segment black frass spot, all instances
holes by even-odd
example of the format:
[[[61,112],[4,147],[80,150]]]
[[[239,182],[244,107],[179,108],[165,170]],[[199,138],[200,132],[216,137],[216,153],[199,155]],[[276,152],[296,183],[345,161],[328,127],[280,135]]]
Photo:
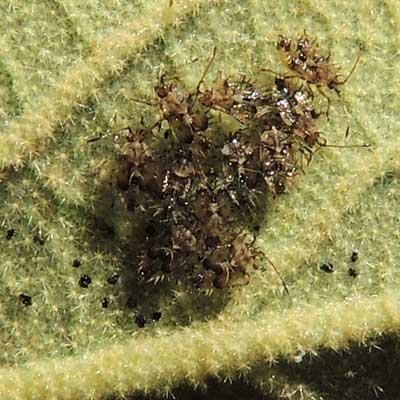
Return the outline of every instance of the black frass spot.
[[[351,256],[351,260],[352,262],[356,262],[357,261],[359,257],[357,252],[353,251]]]
[[[349,276],[353,278],[356,278],[359,274],[359,273],[356,269],[352,268],[349,268],[348,271]]]
[[[45,239],[40,235],[38,234],[34,236],[33,240],[39,244],[39,245],[43,246],[45,243]]]
[[[28,306],[32,305],[32,300],[30,296],[25,294],[21,294],[20,293],[19,298],[20,301],[23,305]]]
[[[119,276],[118,274],[115,274],[111,275],[111,276],[107,278],[107,282],[111,285],[115,285],[118,281],[119,280]]]
[[[144,315],[142,314],[140,314],[135,317],[135,321],[136,325],[140,328],[142,328],[144,327],[146,323],[146,319]]]
[[[83,288],[88,288],[88,287],[91,283],[92,282],[91,278],[87,275],[86,274],[82,274],[79,281],[79,285]]]
[[[135,299],[131,297],[129,297],[126,304],[128,308],[132,309],[137,307],[137,303]]]
[[[7,231],[6,238],[7,240],[11,240],[13,237],[15,233],[15,230],[13,229],[8,229]]]
[[[107,308],[109,304],[109,299],[106,297],[104,297],[102,301],[102,306],[103,308]]]
[[[151,315],[151,319],[154,321],[159,321],[162,315],[162,313],[158,311],[157,312],[153,312]]]
[[[320,270],[321,270],[327,273],[330,273],[334,272],[334,266],[330,263],[325,263],[320,266]]]

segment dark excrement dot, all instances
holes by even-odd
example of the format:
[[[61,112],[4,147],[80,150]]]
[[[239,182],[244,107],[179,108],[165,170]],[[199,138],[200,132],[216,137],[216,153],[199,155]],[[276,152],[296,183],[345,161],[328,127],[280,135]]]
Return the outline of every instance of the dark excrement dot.
[[[7,231],[7,235],[6,236],[7,240],[11,240],[13,237],[15,233],[15,230],[11,228],[12,229],[8,229]]]
[[[92,282],[91,278],[87,275],[86,274],[82,274],[79,281],[79,285],[83,288],[88,288],[88,287],[91,283]]]
[[[351,260],[352,262],[356,262],[358,260],[358,256],[359,257],[357,252],[355,251],[353,251],[351,256]]]
[[[129,297],[127,301],[127,307],[133,309],[131,308],[135,308],[137,305],[137,303],[135,299],[131,297]]]
[[[45,244],[45,239],[39,235],[35,235],[34,237],[34,241],[38,243],[42,246]]]
[[[156,233],[156,229],[154,225],[149,224],[149,225],[146,226],[145,231],[145,236],[146,240],[149,240],[154,237]]]
[[[77,259],[74,259],[72,263],[72,266],[75,268],[77,268],[81,266],[81,260]]]
[[[19,296],[19,300],[22,301],[20,302],[26,306],[28,306],[32,305],[32,300],[30,296],[25,294],[20,294]]]
[[[334,266],[330,263],[325,263],[320,266],[320,268],[321,270],[327,273],[331,273],[334,272]]]
[[[356,278],[359,274],[359,273],[356,269],[352,268],[349,268],[348,271],[349,276],[353,277],[351,278]]]
[[[164,134],[164,139],[168,139],[171,135],[172,134],[171,129],[170,131],[169,129],[165,131]]]
[[[154,321],[159,321],[162,315],[162,313],[160,312],[153,312],[151,315],[151,319]]]
[[[118,282],[119,276],[118,274],[115,274],[111,275],[111,276],[107,278],[107,282],[111,285],[115,285]]]
[[[135,317],[135,321],[136,325],[140,328],[142,328],[144,327],[146,323],[146,319],[144,315],[142,314],[140,314]]]
[[[102,306],[103,308],[107,308],[109,304],[109,299],[106,297],[104,297],[102,301]]]

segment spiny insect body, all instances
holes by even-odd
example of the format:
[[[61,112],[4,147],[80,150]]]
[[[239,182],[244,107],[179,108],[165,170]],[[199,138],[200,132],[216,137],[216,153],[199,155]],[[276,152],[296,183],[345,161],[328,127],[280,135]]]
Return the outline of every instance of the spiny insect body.
[[[328,116],[331,102],[330,98],[324,89],[334,90],[340,98],[340,92],[339,87],[347,82],[352,75],[361,57],[361,51],[359,54],[346,78],[341,79],[340,69],[336,64],[332,63],[330,54],[321,54],[316,41],[314,41],[305,33],[297,40],[280,35],[280,39],[277,43],[277,48],[283,62],[290,71],[305,82],[311,90],[311,86],[316,87],[318,91],[328,102],[326,113]],[[341,102],[344,113],[348,114],[342,102]],[[360,50],[364,49],[360,44]]]

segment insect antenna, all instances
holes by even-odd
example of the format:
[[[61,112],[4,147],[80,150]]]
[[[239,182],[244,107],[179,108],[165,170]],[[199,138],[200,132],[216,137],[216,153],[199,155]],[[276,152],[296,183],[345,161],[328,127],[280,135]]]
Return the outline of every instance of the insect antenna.
[[[324,138],[319,138],[323,140],[324,141],[318,141],[317,144],[322,147],[341,148],[366,148],[371,147],[371,145],[367,143],[361,144],[348,144],[350,145],[344,144],[327,144],[326,139]]]
[[[106,135],[101,135],[96,137],[95,137],[87,140],[86,143],[91,143],[107,137]]]
[[[198,94],[199,92],[200,87],[209,71],[215,59],[217,48],[215,47],[214,46],[213,51],[211,57],[200,79],[197,84],[195,89],[195,93]]]
[[[335,144],[329,144],[319,143],[319,145],[323,147],[340,148],[367,148],[371,147],[371,145],[367,143],[361,144],[362,145],[353,144],[349,145]]]
[[[346,137],[348,136],[350,128],[349,125],[349,114],[346,108],[342,97],[340,91],[337,87],[333,87],[340,101],[340,104],[346,117],[347,125],[345,136]],[[349,80],[353,73],[361,58],[361,52],[362,48],[360,45],[360,52],[357,57],[351,69],[346,78],[342,81],[337,82],[337,85],[342,85],[346,83]]]
[[[148,101],[136,98],[129,98],[129,100],[134,102],[147,105],[153,107],[157,107],[157,103],[153,103]]]
[[[130,133],[132,133],[132,131],[130,127],[126,127],[124,128],[118,129],[117,131],[113,132],[108,132],[101,134],[98,136],[87,140],[86,143],[90,143],[95,142],[102,139],[111,139],[110,136],[110,134],[114,134],[121,131],[129,129]]]
[[[327,108],[325,114],[328,121],[329,121],[329,113],[331,104],[331,100],[329,96],[324,92],[320,86],[316,86],[317,89],[320,94],[326,99],[327,103]],[[341,105],[346,115],[348,114],[346,109],[345,108],[343,101],[341,101]],[[342,98],[339,91],[336,91],[336,92],[341,100],[342,100]],[[307,86],[311,91],[311,88],[309,84],[307,82]]]
[[[273,263],[267,256],[263,255],[267,261],[272,267],[277,275],[278,275],[279,279],[280,279],[285,291],[290,298],[290,295],[288,287],[282,276],[277,268]]]
[[[110,139],[114,141],[115,143],[118,139],[119,141],[119,136],[115,134],[124,131],[128,131],[129,135],[133,135],[134,131],[131,126],[127,126],[116,130],[112,132],[106,132],[96,137],[89,139],[85,142],[90,143],[103,139]],[[144,118],[142,117],[141,116],[140,123],[143,127],[144,125]],[[124,137],[129,141],[129,136]],[[111,139],[110,135],[114,135]]]
[[[286,75],[283,73],[278,72],[274,70],[267,68],[260,68],[259,70],[264,72],[268,72],[278,77],[281,77],[285,79],[299,79],[299,78],[304,80],[304,78],[294,75]]]
[[[188,62],[182,63],[183,64],[179,64],[173,68],[176,70],[177,70],[181,69],[198,61],[199,60],[198,57],[196,57],[192,59]],[[177,76],[175,79],[179,79]]]
[[[361,57],[361,51],[360,52],[357,57],[356,60],[353,65],[349,73],[346,78],[342,81],[338,82],[338,85],[342,85],[346,83],[349,80],[353,73],[357,65],[358,64]],[[361,50],[361,48],[359,49]]]
[[[357,57],[353,65],[346,78],[342,81],[337,81],[336,84],[333,88],[336,93],[337,94],[340,101],[340,104],[346,117],[347,125],[345,136],[346,137],[348,136],[350,128],[349,119],[349,114],[346,108],[340,91],[337,87],[339,85],[343,85],[349,80],[358,64],[361,58],[361,54],[362,46],[360,46],[360,52]],[[319,92],[325,96],[323,97],[327,97],[323,92],[319,89]],[[328,111],[329,110],[330,100],[328,97]]]

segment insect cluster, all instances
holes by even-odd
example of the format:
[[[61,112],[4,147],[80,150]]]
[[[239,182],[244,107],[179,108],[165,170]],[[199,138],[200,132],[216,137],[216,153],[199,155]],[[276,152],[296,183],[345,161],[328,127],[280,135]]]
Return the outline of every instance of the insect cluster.
[[[135,218],[143,222],[144,231],[137,262],[139,270],[145,280],[157,282],[168,277],[192,282],[197,287],[206,289],[230,287],[249,283],[251,271],[266,260],[254,244],[254,235],[249,222],[264,209],[266,194],[280,195],[286,193],[288,185],[303,168],[304,161],[309,162],[316,147],[327,145],[318,128],[320,114],[316,109],[311,84],[333,88],[340,84],[336,69],[329,61],[329,57],[318,56],[313,43],[304,35],[296,43],[282,37],[277,46],[279,51],[285,53],[285,65],[298,75],[298,80],[284,75],[276,76],[270,87],[260,87],[246,78],[224,79],[219,75],[213,86],[202,91],[203,81],[211,66],[215,56],[215,50],[207,67],[193,92],[185,92],[174,81],[162,76],[155,90],[160,119],[154,127],[126,128],[125,142],[119,149],[113,181],[119,189],[126,205]],[[222,114],[238,122],[238,128],[228,133],[219,122]]]

